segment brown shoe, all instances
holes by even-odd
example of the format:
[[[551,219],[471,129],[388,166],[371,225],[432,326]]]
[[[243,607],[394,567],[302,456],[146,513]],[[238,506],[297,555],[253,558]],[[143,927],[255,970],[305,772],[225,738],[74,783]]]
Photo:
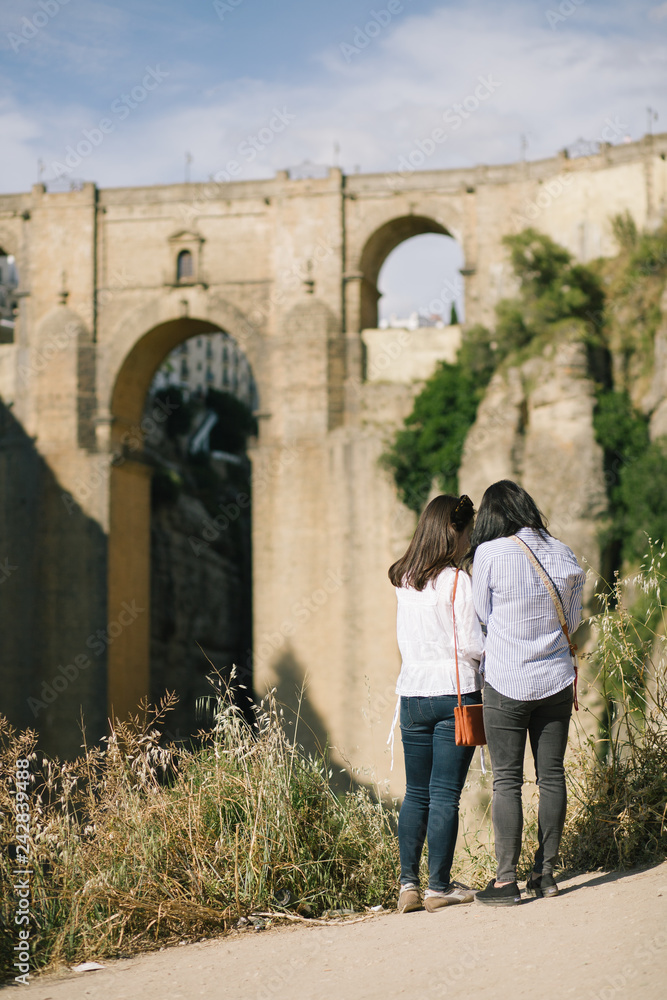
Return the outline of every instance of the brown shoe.
[[[403,913],[415,911],[422,909],[421,895],[418,887],[412,884],[409,884],[401,887],[397,907],[398,911]]]
[[[475,891],[457,882],[452,882],[449,889],[445,892],[426,896],[424,903],[425,909],[429,912],[435,912],[444,907],[456,904],[470,903],[474,901],[475,895]]]

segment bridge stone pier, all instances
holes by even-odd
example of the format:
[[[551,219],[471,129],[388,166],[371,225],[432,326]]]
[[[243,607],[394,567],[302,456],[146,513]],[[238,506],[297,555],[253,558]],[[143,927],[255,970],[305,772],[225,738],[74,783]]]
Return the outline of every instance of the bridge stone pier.
[[[585,260],[617,252],[609,218],[628,209],[639,227],[655,225],[664,214],[667,197],[667,135],[602,150],[598,156],[469,169],[345,176],[335,168],[323,179],[292,180],[285,171],[270,180],[98,190],[93,183],[67,193],[50,193],[38,184],[28,193],[0,196],[0,249],[16,258],[20,282],[14,342],[0,345],[2,541],[6,569],[0,592],[0,627],[3,640],[1,709],[17,724],[37,726],[46,749],[72,755],[81,743],[78,726],[82,711],[90,741],[103,735],[109,713],[125,717],[148,692],[150,617],[150,468],[142,449],[145,397],[156,368],[176,345],[202,331],[223,330],[237,341],[252,365],[259,396],[259,435],[252,447],[254,678],[258,693],[275,685],[283,701],[293,705],[303,684],[301,742],[328,741],[348,765],[384,778],[389,771],[385,742],[392,716],[399,659],[395,643],[395,598],[385,573],[409,539],[415,519],[398,501],[390,478],[377,461],[394,427],[409,410],[420,381],[401,381],[396,351],[410,357],[410,338],[386,331],[391,374],[368,379],[362,330],[377,328],[378,276],[387,255],[402,241],[423,233],[450,234],[463,246],[467,322],[491,322],[496,301],[515,291],[501,237],[533,224]],[[178,257],[185,250],[192,256],[192,276],[178,278]]]

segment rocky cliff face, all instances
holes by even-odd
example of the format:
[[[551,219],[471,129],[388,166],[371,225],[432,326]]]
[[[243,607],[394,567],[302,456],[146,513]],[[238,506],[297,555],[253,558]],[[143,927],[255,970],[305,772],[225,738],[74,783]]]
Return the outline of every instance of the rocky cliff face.
[[[654,345],[653,376],[649,392],[641,402],[644,412],[650,415],[649,431],[652,441],[667,434],[667,286],[661,297],[660,306],[662,321],[656,332]]]
[[[459,477],[460,488],[478,505],[487,486],[500,479],[509,478],[521,483],[534,497],[549,520],[552,532],[572,547],[577,555],[596,570],[599,566],[598,526],[607,506],[602,450],[595,440],[592,418],[595,401],[595,384],[589,375],[586,347],[574,339],[547,346],[542,354],[499,372],[492,378],[466,442]]]

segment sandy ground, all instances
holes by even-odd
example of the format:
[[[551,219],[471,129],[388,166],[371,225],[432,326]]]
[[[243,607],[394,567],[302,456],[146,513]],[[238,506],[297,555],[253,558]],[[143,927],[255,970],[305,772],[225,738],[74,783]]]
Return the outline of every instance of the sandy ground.
[[[398,997],[469,998],[476,1000],[538,997],[542,1000],[636,1000],[667,1000],[667,863],[638,872],[581,875],[562,883],[559,898],[525,901],[517,907],[491,908],[475,904],[451,907],[434,914],[383,912],[361,922],[320,925],[299,924],[260,931],[248,930],[215,940],[107,963],[101,971],[31,978],[30,986],[20,988],[20,995],[33,1000],[179,1000],[201,997],[218,1000],[369,1000]]]

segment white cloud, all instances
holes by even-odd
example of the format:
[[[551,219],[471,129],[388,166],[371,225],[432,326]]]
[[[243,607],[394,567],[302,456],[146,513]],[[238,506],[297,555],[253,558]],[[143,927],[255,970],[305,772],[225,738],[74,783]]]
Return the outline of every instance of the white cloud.
[[[432,14],[399,18],[347,64],[337,41],[313,60],[313,77],[298,84],[246,78],[195,93],[188,79],[196,79],[194,66],[169,67],[172,77],[114,129],[74,173],[104,186],[179,182],[183,177],[183,156],[187,149],[194,155],[193,178],[204,180],[232,159],[240,160],[244,177],[270,176],[275,170],[308,160],[330,164],[335,140],[341,144],[341,161],[348,171],[358,163],[364,171],[391,170],[441,123],[444,111],[473,94],[481,76],[501,84],[423,164],[426,169],[513,161],[520,156],[520,135],[528,135],[528,158],[547,157],[578,138],[597,139],[608,119],[620,121],[636,139],[644,132],[647,104],[662,110],[664,88],[662,42],[647,25],[643,36],[629,10],[625,24],[603,33],[593,22],[598,13],[583,6],[556,31],[525,5],[499,8],[488,4],[435,10]],[[81,139],[81,130],[95,125],[107,110],[87,107],[82,92],[77,105],[27,107],[17,95],[12,109],[15,125],[5,144],[4,190],[25,190],[25,163],[59,159],[65,148]],[[249,161],[239,150],[244,139],[266,126],[274,108],[285,108],[297,118]]]
[[[3,138],[4,156],[12,158],[6,160],[4,166],[5,177],[11,176],[14,182],[7,190],[20,191],[29,189],[37,180],[37,164],[29,144],[38,137],[41,131],[39,123],[21,111],[7,98],[0,102],[0,133]]]

